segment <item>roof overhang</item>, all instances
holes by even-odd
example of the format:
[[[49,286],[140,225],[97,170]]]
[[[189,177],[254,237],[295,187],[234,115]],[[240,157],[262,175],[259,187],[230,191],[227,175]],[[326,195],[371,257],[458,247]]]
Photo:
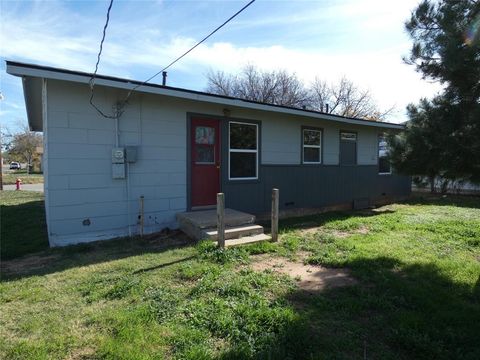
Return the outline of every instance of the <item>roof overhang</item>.
[[[96,85],[128,90],[140,85],[135,91],[201,102],[217,104],[228,107],[233,107],[286,114],[319,119],[335,122],[389,129],[402,130],[406,127],[402,124],[398,124],[332,115],[310,110],[305,110],[284,106],[260,103],[253,101],[190,90],[154,84],[144,84],[139,81],[125,79],[101,75],[96,75],[95,80]],[[88,73],[37,65],[10,61],[6,61],[6,70],[9,74],[22,77],[29,124],[32,130],[41,131],[42,126],[41,95],[42,79],[51,79],[88,84],[93,74]]]

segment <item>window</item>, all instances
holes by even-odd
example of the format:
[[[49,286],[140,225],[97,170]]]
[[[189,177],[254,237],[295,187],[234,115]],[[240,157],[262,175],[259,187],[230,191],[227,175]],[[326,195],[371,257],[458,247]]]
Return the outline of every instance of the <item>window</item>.
[[[388,158],[388,145],[387,140],[385,134],[380,134],[378,137],[378,158],[379,174],[391,174],[391,166],[390,162]]]
[[[215,164],[215,128],[211,127],[203,126],[197,126],[195,129],[195,160],[196,164]]]
[[[302,133],[303,159],[303,164],[320,164],[322,160],[321,155],[321,151],[322,131],[318,129],[308,128],[304,128]]]
[[[241,180],[258,179],[258,125],[256,124],[233,122],[229,122],[229,179],[234,180]]]
[[[357,161],[357,133],[353,132],[340,132],[340,165],[356,165]]]

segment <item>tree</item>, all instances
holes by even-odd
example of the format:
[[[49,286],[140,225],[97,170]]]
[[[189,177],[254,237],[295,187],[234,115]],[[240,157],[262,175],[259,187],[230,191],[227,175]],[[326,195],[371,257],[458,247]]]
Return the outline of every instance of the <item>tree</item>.
[[[27,163],[29,166],[33,164],[34,160],[38,160],[39,156],[37,148],[42,146],[43,138],[41,134],[30,131],[28,128],[24,128],[22,132],[13,135],[11,141],[8,145],[7,151],[11,158],[14,158]]]
[[[376,104],[369,90],[361,89],[356,86],[353,82],[343,77],[337,84],[329,85],[324,81],[318,78],[315,79],[311,86],[311,101],[310,106],[315,110],[323,112],[330,113],[353,118],[360,118],[378,121],[384,119],[393,112],[393,107],[386,110],[380,110]]]
[[[247,65],[238,75],[230,75],[220,71],[207,74],[208,83],[206,91],[212,93],[226,96],[230,96],[258,102],[301,108],[309,103],[309,92],[295,74],[290,74],[284,70],[267,72],[259,69],[251,65]]]
[[[415,66],[425,79],[438,82],[444,85],[444,91],[431,101],[422,100],[418,106],[409,105],[409,114],[410,122],[402,138],[391,138],[393,166],[407,174],[431,176],[432,170],[426,163],[424,168],[405,163],[419,161],[427,155],[429,163],[435,164],[436,174],[447,179],[464,179],[480,183],[480,24],[480,2],[471,0],[448,0],[438,1],[424,0],[418,5],[405,26],[413,41],[409,57],[405,58],[406,63]]]
[[[226,96],[230,96],[269,104],[282,105],[299,108],[307,108],[318,111],[350,117],[377,120],[384,119],[393,109],[382,111],[377,107],[369,91],[360,89],[349,80],[342,78],[337,85],[329,85],[324,81],[316,78],[312,84],[308,87],[303,84],[294,73],[289,73],[285,70],[273,71],[269,72],[260,70],[254,66],[248,65],[237,75],[226,74],[220,71],[207,74],[208,83],[206,91],[212,93]]]
[[[396,135],[392,133],[389,137],[389,159],[394,166],[396,171],[407,174],[425,176],[428,178],[432,192],[435,192],[435,179],[440,176],[444,177],[448,177],[444,165],[447,160],[445,144],[446,140],[445,137],[446,133],[442,128],[445,122],[443,111],[442,97],[438,97],[433,100],[422,99],[418,105],[408,105],[407,110],[410,120],[406,125],[406,131]]]

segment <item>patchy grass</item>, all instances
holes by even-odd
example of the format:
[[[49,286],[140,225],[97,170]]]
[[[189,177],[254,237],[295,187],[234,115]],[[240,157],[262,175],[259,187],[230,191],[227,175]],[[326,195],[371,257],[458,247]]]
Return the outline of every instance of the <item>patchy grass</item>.
[[[0,240],[1,260],[10,259],[47,248],[48,244],[45,221],[44,200],[43,193],[38,192],[24,191],[7,191],[5,190],[0,192],[0,211],[1,221]]]
[[[8,185],[15,184],[18,177],[22,180],[22,184],[32,184],[43,183],[44,179],[43,174],[34,173],[32,174],[27,174],[26,170],[15,170],[17,171],[7,172],[9,173],[4,173],[2,177],[3,183],[4,185]]]
[[[364,358],[427,359],[476,359],[480,357],[478,338],[480,330],[480,202],[478,198],[434,198],[387,206],[371,211],[326,214],[284,221],[279,244],[264,243],[221,251],[206,241],[193,247],[166,237],[150,240],[128,239],[47,251],[35,255],[36,267],[25,266],[34,256],[4,262],[0,295],[1,326],[0,357],[8,359],[254,359]],[[352,286],[328,288],[321,291],[305,293],[298,288],[296,279],[275,271],[253,271],[251,264],[252,255],[263,253],[330,267],[345,267],[356,279]]]

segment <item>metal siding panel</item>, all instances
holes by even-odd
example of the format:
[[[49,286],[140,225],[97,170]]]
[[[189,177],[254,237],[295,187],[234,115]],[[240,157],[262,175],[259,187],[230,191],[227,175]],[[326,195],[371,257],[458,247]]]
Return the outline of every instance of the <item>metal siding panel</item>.
[[[275,187],[280,189],[280,206],[281,210],[293,208],[315,208],[339,204],[349,203],[353,204],[353,199],[364,198],[374,199],[382,197],[383,192],[387,196],[401,196],[408,195],[410,191],[410,181],[409,177],[393,174],[388,177],[379,175],[377,166],[330,166],[266,165],[261,167],[261,174],[260,181],[252,183],[235,183],[224,180],[222,185],[225,193],[227,206],[239,210],[258,214],[270,211],[271,189]],[[294,205],[286,205],[290,202],[294,202]]]

